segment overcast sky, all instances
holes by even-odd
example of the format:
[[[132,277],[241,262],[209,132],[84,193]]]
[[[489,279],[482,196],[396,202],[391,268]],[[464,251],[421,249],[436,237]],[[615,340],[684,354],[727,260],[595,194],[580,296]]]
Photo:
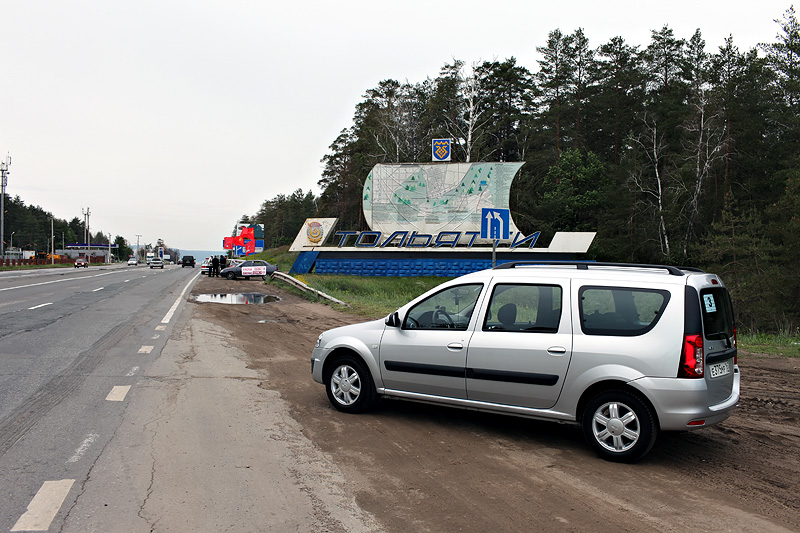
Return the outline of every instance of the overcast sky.
[[[352,124],[354,109],[366,91],[388,78],[415,83],[437,76],[441,67],[455,58],[472,62],[516,57],[519,65],[538,71],[536,47],[545,45],[549,31],[559,29],[566,34],[582,27],[593,49],[620,35],[630,45],[647,46],[652,31],[668,25],[679,38],[689,39],[699,27],[709,52],[716,52],[729,34],[742,52],[762,42],[775,42],[780,20],[792,2],[768,0],[621,1],[617,2],[505,0],[304,1],[102,0],[0,0],[0,160],[9,152],[12,160],[6,193],[63,219],[82,218],[82,209],[91,208],[90,229],[124,237],[133,245],[163,239],[168,246],[184,250],[219,250],[240,216],[255,214],[264,200],[299,189],[319,194],[320,161],[339,132]]]

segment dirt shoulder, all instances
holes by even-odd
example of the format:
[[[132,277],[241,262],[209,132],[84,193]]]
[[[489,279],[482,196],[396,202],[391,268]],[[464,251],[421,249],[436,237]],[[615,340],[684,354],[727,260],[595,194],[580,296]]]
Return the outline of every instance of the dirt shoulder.
[[[260,280],[232,281],[202,276],[193,287],[193,294],[254,292],[279,296],[282,300],[264,305],[193,304],[198,316],[231,330],[247,355],[248,367],[260,373],[262,389],[277,392],[291,407],[291,415],[303,428],[303,433],[342,470],[360,506],[374,515],[388,531],[587,531],[776,531],[800,529],[800,402],[798,394],[800,360],[753,354],[741,354],[742,399],[733,416],[721,424],[696,432],[663,434],[651,453],[636,465],[611,464],[592,455],[578,427],[397,401],[383,401],[377,410],[361,415],[341,414],[329,405],[323,386],[312,381],[310,374],[310,354],[320,331],[364,319],[298,298]]]

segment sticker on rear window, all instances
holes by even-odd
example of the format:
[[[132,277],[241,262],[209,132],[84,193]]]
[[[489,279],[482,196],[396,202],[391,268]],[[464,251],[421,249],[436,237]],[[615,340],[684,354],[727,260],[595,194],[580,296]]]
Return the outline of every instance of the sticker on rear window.
[[[705,307],[706,312],[711,313],[716,312],[716,306],[714,298],[712,294],[703,295],[703,299]]]

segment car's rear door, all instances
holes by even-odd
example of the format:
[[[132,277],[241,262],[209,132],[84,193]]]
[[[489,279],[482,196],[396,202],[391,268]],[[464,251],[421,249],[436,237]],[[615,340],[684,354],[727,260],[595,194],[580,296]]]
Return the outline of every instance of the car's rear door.
[[[562,388],[572,353],[572,329],[568,303],[570,287],[569,280],[541,278],[537,276],[535,283],[499,283],[491,287],[489,300],[469,344],[467,355],[466,374],[467,397],[471,400],[535,408],[549,408],[555,404]]]

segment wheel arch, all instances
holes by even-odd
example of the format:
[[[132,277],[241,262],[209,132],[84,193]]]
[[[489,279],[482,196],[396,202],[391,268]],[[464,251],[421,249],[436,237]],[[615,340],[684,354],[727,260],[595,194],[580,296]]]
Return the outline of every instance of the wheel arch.
[[[576,421],[581,422],[584,416],[584,412],[591,399],[601,393],[609,391],[623,391],[631,394],[635,396],[647,406],[653,418],[657,429],[661,427],[658,415],[653,403],[642,391],[626,382],[614,379],[596,382],[583,391],[576,408]]]
[[[358,350],[351,346],[339,346],[331,351],[325,358],[322,369],[322,374],[323,380],[326,380],[330,373],[331,369],[340,358],[346,356],[350,356],[359,359],[369,370],[376,389],[381,389],[383,385],[377,362],[371,357],[366,357]]]

